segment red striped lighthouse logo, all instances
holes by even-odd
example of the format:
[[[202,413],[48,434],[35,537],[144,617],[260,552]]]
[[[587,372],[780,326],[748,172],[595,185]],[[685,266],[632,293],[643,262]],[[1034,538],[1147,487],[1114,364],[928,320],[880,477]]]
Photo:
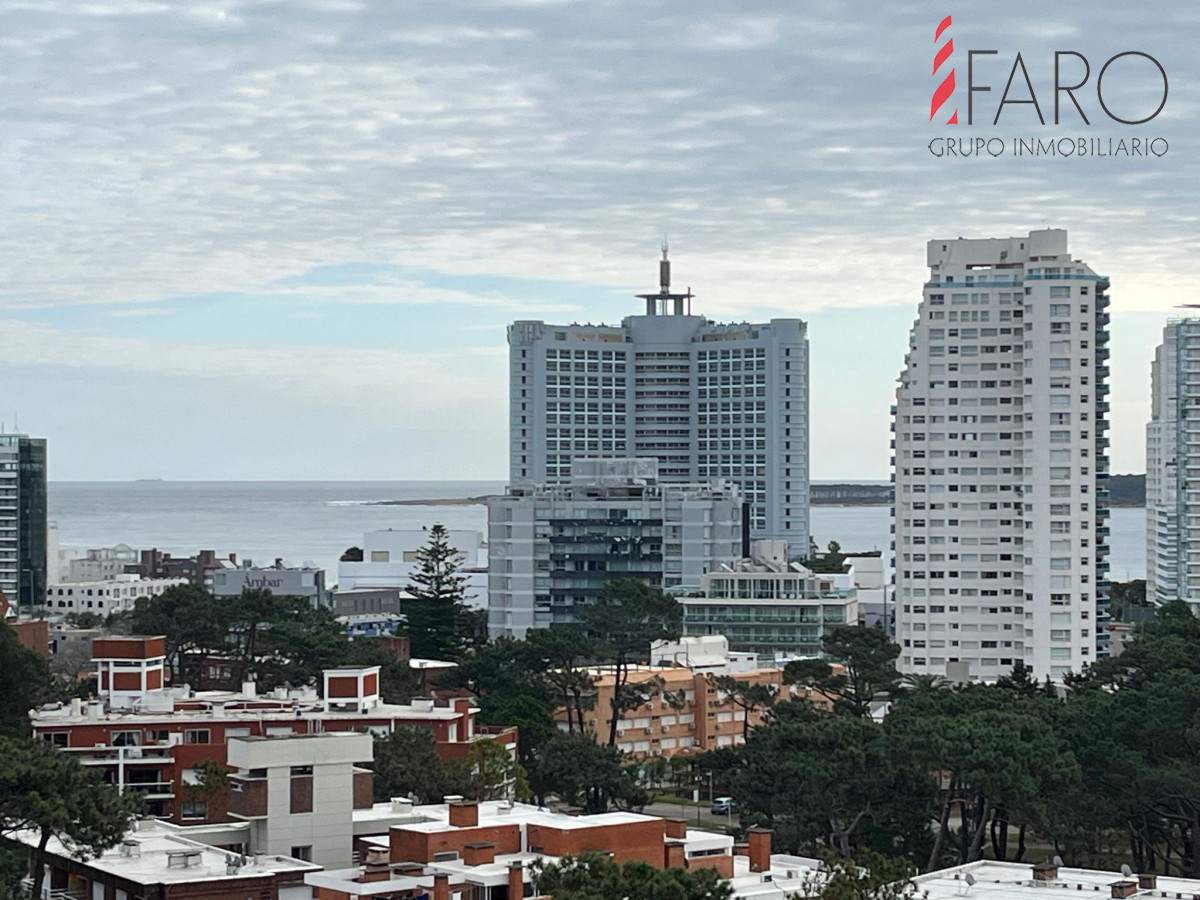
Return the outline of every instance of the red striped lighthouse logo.
[[[930,123],[939,111],[951,98],[955,90],[955,69],[951,62],[948,72],[943,75],[934,92],[931,100]],[[933,76],[937,79],[939,71],[951,58],[954,50],[952,37],[936,50],[933,65]],[[935,45],[952,24],[952,17],[948,15],[939,24],[935,32]],[[956,108],[945,124],[958,124],[958,112]]]

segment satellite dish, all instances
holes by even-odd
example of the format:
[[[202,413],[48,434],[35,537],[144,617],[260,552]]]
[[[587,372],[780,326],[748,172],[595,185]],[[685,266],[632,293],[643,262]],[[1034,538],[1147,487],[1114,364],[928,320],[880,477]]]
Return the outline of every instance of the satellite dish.
[[[967,873],[965,877],[965,881],[969,887],[976,885],[976,879],[971,873]]]
[[[1131,877],[1133,874],[1131,867],[1127,864],[1122,864],[1121,869],[1121,874],[1126,877]]]
[[[1055,855],[1052,860],[1053,864],[1057,867],[1061,867],[1064,865],[1063,861],[1061,857],[1057,855]]]

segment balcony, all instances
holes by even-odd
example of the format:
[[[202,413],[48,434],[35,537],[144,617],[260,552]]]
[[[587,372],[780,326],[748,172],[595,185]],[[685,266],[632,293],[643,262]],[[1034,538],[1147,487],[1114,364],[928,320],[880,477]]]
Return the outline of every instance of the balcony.
[[[153,782],[126,783],[123,790],[134,792],[142,796],[146,799],[170,799],[175,796],[173,782],[166,782],[159,781]]]

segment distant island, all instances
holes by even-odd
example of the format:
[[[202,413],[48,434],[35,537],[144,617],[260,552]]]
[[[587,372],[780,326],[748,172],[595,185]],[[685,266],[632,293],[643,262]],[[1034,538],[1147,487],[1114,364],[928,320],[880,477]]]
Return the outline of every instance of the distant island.
[[[842,483],[815,483],[810,485],[810,503],[816,506],[891,506],[893,492],[891,484],[846,482]],[[1109,493],[1109,505],[1115,507],[1139,507],[1145,505],[1145,476],[1138,474],[1113,475],[1108,479]],[[376,501],[368,505],[389,506],[413,506],[426,507],[484,505],[497,494],[460,498],[408,499]]]

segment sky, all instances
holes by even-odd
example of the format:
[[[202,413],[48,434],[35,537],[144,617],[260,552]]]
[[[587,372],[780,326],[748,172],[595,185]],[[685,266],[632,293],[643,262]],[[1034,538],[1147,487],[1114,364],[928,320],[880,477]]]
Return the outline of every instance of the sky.
[[[707,0],[379,0],[0,0],[0,420],[50,440],[51,479],[502,479],[506,477],[506,324],[517,319],[611,323],[639,310],[632,294],[656,287],[659,240],[669,234],[676,283],[695,290],[694,309],[716,319],[805,318],[811,339],[811,474],[814,479],[887,478],[889,409],[922,289],[925,241],[1068,228],[1072,253],[1112,279],[1112,471],[1142,471],[1152,349],[1176,303],[1199,302],[1197,89],[1200,5],[1162,0],[1151,7],[1113,0],[1003,3]],[[1166,138],[1163,158],[934,158],[928,141],[940,137]],[[1106,59],[1129,50],[1152,54],[1169,76],[1164,111],[1143,126],[1118,125],[1102,113],[1093,86]],[[1076,50],[1089,60],[1090,80],[1077,94],[1091,125],[1064,105],[1061,124],[1040,125],[1031,106],[1006,106],[999,124],[990,119],[1018,51],[1045,114],[1052,115],[1055,50]],[[1155,106],[1162,80],[1143,57],[1122,57],[1105,74],[1104,96],[1114,114],[1131,119]],[[951,36],[959,87],[934,124],[929,121],[933,54]],[[976,61],[975,125],[941,125],[951,108],[965,121],[967,49],[997,49]],[[951,12],[954,23],[937,44],[934,29]]]

